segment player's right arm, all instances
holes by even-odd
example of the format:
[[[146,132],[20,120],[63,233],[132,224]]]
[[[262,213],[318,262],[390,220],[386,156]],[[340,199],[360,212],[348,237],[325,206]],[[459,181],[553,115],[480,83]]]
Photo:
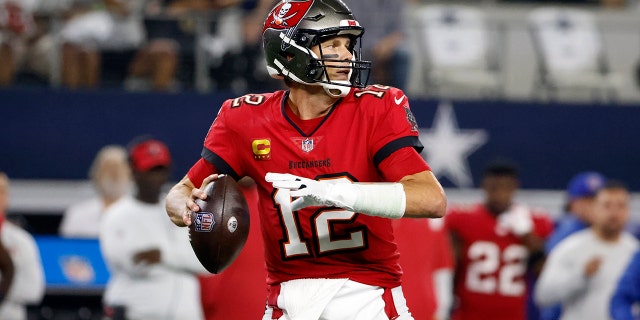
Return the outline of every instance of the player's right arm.
[[[181,227],[188,226],[190,221],[185,221],[184,216],[186,216],[189,210],[188,203],[191,197],[192,191],[196,188],[187,175],[185,175],[182,180],[173,186],[168,193],[165,200],[165,206],[167,213],[174,224]]]
[[[195,202],[196,199],[206,199],[206,194],[203,188],[196,188],[194,184],[189,177],[189,175],[185,175],[182,180],[172,187],[166,197],[165,205],[167,213],[174,224],[181,227],[188,226],[191,224],[190,212],[196,212],[200,210],[199,206]],[[206,186],[210,182],[215,180],[219,177],[217,174],[213,174],[206,177],[201,183],[202,187]]]
[[[224,102],[218,114],[214,120],[205,138],[203,151],[200,160],[193,165],[183,179],[173,186],[167,195],[165,204],[167,213],[174,224],[181,227],[187,226],[191,225],[190,212],[198,212],[200,209],[195,202],[196,199],[206,199],[204,188],[208,183],[217,179],[219,173],[231,173],[224,170],[219,170],[216,168],[224,168],[228,163],[223,160],[222,167],[216,166],[221,164],[216,162],[217,156],[212,150],[217,150],[217,148],[224,150],[233,150],[235,147],[235,140],[229,137],[234,134],[234,130],[230,130],[226,124],[226,115],[231,109],[240,110],[239,106],[246,101],[252,101],[250,96],[228,100]],[[228,161],[237,163],[237,159],[231,158]],[[265,97],[259,96],[260,104]]]

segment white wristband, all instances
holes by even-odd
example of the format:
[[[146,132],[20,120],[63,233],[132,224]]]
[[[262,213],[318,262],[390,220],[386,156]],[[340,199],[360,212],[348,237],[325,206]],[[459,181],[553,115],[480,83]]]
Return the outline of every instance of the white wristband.
[[[368,215],[395,219],[403,217],[406,207],[406,196],[403,185],[400,183],[340,183],[332,186],[327,198],[333,200],[342,207],[350,210]]]

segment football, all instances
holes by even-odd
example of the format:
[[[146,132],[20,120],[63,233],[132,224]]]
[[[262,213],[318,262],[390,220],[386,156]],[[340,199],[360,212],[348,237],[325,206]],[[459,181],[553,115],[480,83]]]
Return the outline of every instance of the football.
[[[248,206],[245,198],[237,183],[231,176],[221,175],[218,179],[208,184],[204,190],[208,197],[204,200],[196,200],[201,212],[191,212],[191,222],[189,229],[190,243],[197,257],[203,266],[210,272],[216,274],[221,272],[233,262],[240,253],[248,237],[250,224],[250,218]]]

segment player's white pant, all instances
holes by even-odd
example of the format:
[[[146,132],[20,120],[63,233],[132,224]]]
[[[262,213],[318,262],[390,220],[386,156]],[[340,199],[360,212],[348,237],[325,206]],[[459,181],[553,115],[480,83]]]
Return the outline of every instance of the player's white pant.
[[[408,309],[401,287],[391,288],[384,288],[367,285],[345,279],[299,279],[281,283],[280,285],[270,287],[270,291],[266,309],[262,320],[387,320],[391,319],[406,320],[413,319]]]

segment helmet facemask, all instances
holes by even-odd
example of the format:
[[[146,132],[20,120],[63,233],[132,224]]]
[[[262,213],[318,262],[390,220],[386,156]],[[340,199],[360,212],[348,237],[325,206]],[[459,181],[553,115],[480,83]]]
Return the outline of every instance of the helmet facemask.
[[[307,67],[307,71],[308,77],[315,80],[315,84],[323,86],[326,92],[333,97],[342,97],[349,93],[351,87],[361,88],[366,86],[368,80],[369,72],[365,72],[366,78],[363,78],[363,71],[369,71],[371,63],[367,61],[358,60],[361,50],[361,45],[357,40],[359,36],[350,35],[351,43],[349,50],[352,55],[351,61],[342,60],[323,54],[321,43],[332,38],[332,36],[326,36],[321,38],[317,43],[320,54],[320,58],[309,48],[309,54],[313,59]],[[328,69],[348,69],[348,80],[334,80],[330,78]]]

